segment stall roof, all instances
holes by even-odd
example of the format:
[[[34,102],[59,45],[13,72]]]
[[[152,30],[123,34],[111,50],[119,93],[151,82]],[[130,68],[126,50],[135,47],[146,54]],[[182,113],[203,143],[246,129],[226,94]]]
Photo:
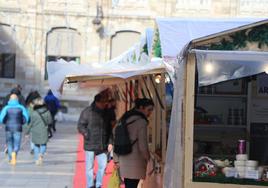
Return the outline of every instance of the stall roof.
[[[63,82],[66,81],[70,83],[73,82],[93,82],[87,85],[97,86],[110,85],[122,82],[126,79],[132,78],[137,75],[154,74],[165,72],[165,66],[161,58],[156,58],[152,60],[149,60],[148,56],[143,55],[138,62],[134,62],[130,60],[126,60],[122,61],[116,60],[109,61],[105,63],[96,63],[78,64],[75,62],[67,62],[62,59],[55,62],[47,62],[48,78],[49,83],[50,87],[55,95],[60,96],[62,90]]]
[[[259,25],[267,22],[268,20],[259,18],[257,19],[194,19],[196,20],[190,19],[160,18],[156,20],[158,28],[161,45],[162,55],[165,58],[175,58],[180,55],[185,47],[192,41],[196,42],[202,40],[219,36],[224,34],[223,33],[227,34],[229,32],[233,32],[237,30],[245,29],[250,27]]]

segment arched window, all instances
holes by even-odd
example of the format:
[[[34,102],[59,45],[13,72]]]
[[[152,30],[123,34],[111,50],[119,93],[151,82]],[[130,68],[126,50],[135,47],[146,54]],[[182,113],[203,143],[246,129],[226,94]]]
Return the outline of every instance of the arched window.
[[[14,38],[15,31],[8,25],[4,24],[0,24],[0,78],[15,78],[15,68],[16,50],[16,46]]]
[[[124,30],[126,31],[119,31],[114,34],[111,38],[110,59],[111,57],[111,59],[116,57],[123,53],[123,52],[127,50],[136,43],[139,42],[140,38],[140,33],[136,31]]]
[[[61,58],[67,61],[75,61],[78,63],[80,63],[81,50],[82,46],[82,42],[80,33],[75,29],[71,28],[62,27],[58,27],[50,30],[47,34],[46,58],[46,62],[52,61],[56,61],[56,60]],[[45,72],[45,79],[47,79],[47,72]]]

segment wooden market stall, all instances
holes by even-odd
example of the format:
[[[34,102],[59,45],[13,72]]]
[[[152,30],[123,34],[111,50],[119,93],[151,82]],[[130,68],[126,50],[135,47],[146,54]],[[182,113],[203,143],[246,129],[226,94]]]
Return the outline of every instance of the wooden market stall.
[[[267,69],[268,50],[267,27],[268,20],[236,19],[195,20],[162,18],[156,20],[159,33],[163,61],[169,63],[175,70],[171,77],[174,85],[174,94],[165,165],[163,187],[171,188],[212,187],[224,187],[227,183],[229,187],[254,187],[258,185],[267,185],[265,161],[266,152],[263,146],[267,139],[265,135],[267,127],[266,111],[268,102],[265,98],[265,85],[267,77],[264,73]],[[243,149],[239,151],[238,144],[239,140],[243,141]],[[243,159],[241,163],[241,156],[236,155],[241,153]],[[243,164],[241,169],[237,163]]]
[[[268,161],[267,148],[265,143],[268,140],[266,128],[267,130],[268,120],[263,116],[267,116],[268,96],[265,90],[266,86],[267,76],[265,72],[268,65],[268,20],[254,23],[211,35],[207,37],[203,37],[192,41],[186,50],[184,93],[182,119],[183,124],[182,126],[184,134],[183,141],[184,146],[182,172],[183,172],[182,187],[193,188],[210,188],[222,188],[227,186],[232,188],[257,187],[260,185],[268,186],[267,179],[267,170]],[[242,151],[239,144],[239,140],[245,141]],[[239,159],[239,156],[246,156],[247,159]],[[243,165],[237,163],[242,161]],[[210,67],[206,67],[209,62]],[[235,65],[238,67],[230,68]],[[250,166],[251,162],[255,165]]]
[[[150,98],[154,101],[155,107],[151,117],[149,118],[148,135],[149,146],[153,162],[153,173],[147,183],[150,187],[161,187],[162,181],[162,176],[164,165],[166,150],[167,139],[166,116],[165,86],[165,69],[160,69],[146,72],[141,75],[137,75],[126,79],[112,77],[94,76],[89,76],[85,75],[81,76],[66,76],[67,83],[71,83],[75,82],[82,83],[88,87],[98,86],[99,87],[104,86],[109,87],[112,92],[113,97],[117,100],[117,120],[123,115],[123,113],[133,108],[135,99],[145,97]],[[155,79],[159,79],[156,83]]]
[[[78,65],[75,63],[62,61],[58,62],[48,62],[49,81],[54,80],[49,84],[55,92],[60,91],[62,92],[63,84],[73,83],[77,84],[82,88],[89,87],[109,88],[117,103],[117,110],[116,114],[118,120],[123,114],[134,106],[134,100],[137,98],[141,98],[145,97],[153,100],[155,105],[154,110],[149,120],[148,135],[149,148],[152,156],[152,165],[150,175],[146,180],[147,187],[162,187],[162,179],[166,153],[167,137],[166,101],[166,70],[160,58],[153,59],[145,58],[143,50],[137,57],[136,50],[135,49],[127,53],[129,57],[122,56],[122,58],[118,58],[107,63],[96,66],[88,65]],[[143,48],[144,44],[137,46]],[[135,58],[132,57],[135,52]],[[139,58],[139,62],[135,61]],[[56,79],[58,82],[54,83]]]

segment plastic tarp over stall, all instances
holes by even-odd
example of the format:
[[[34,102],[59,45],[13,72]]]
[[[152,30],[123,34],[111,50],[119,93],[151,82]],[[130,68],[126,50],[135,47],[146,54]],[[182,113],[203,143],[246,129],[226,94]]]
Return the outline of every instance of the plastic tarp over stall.
[[[61,96],[61,92],[64,81],[66,77],[71,76],[76,76],[99,77],[101,80],[101,77],[112,77],[125,79],[133,76],[145,74],[145,73],[156,70],[165,69],[172,71],[172,67],[164,64],[161,58],[156,58],[150,59],[149,57],[143,50],[144,45],[152,40],[151,34],[149,39],[142,36],[141,40],[119,56],[109,61],[102,63],[90,63],[78,64],[73,61],[67,62],[62,59],[55,61],[47,62],[48,81],[53,94],[57,96]],[[152,32],[151,29],[149,33],[152,33]]]
[[[158,29],[159,31],[159,35],[161,43],[162,57],[177,57],[186,45],[192,40],[204,37],[242,26],[255,22],[263,20],[264,19],[204,19],[206,20],[196,19],[192,20],[186,19],[178,19],[160,18],[156,20]]]
[[[228,20],[224,19],[216,20],[198,20],[174,19],[162,18],[156,20],[160,39],[163,61],[166,62],[173,58],[173,61],[177,60],[177,65],[174,67],[175,71],[174,77],[172,78],[174,86],[174,94],[171,118],[169,133],[165,166],[164,173],[164,188],[182,188],[183,184],[183,155],[184,151],[183,144],[184,137],[183,139],[182,115],[182,110],[184,94],[184,79],[186,60],[185,55],[188,44],[193,40],[219,33],[257,22],[264,19],[236,19]]]
[[[196,50],[192,50],[196,54],[198,73],[199,86],[204,86],[228,80],[241,78],[246,76],[255,75],[264,72],[268,72],[268,52],[244,51],[218,51]]]
[[[66,76],[72,76],[70,75],[81,76],[85,75],[88,76],[99,76],[97,77],[107,76],[121,78],[125,79],[137,75],[141,75],[151,70],[161,69],[165,69],[161,59],[154,59],[151,63],[150,61],[146,61],[138,63],[124,62],[126,63],[115,62],[117,61],[98,64],[100,63],[92,64],[77,64],[75,61],[67,62],[62,59],[55,62],[47,62],[48,72],[49,76],[48,77],[49,84],[52,90],[55,95],[59,96],[61,95],[60,91]]]

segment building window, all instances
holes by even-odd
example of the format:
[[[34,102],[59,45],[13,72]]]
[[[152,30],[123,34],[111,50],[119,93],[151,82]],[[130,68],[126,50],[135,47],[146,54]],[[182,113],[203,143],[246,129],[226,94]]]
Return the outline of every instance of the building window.
[[[0,78],[15,78],[15,60],[16,54],[15,56],[16,49],[15,37],[15,30],[11,27],[8,25],[4,24],[0,24]]]
[[[15,78],[15,54],[7,53],[4,53],[0,54],[0,78]]]
[[[126,30],[128,31],[119,31],[114,34],[111,38],[111,44],[110,57],[111,59],[116,57],[120,55],[121,54],[126,51],[136,43],[140,41],[140,33],[136,31],[132,31]]]
[[[47,39],[46,58],[46,62],[53,61],[55,61],[61,58],[67,61],[75,61],[80,64],[80,59],[82,42],[80,33],[76,30],[71,28],[59,27],[58,28],[54,28],[49,32],[47,34]],[[46,65],[45,68],[45,80],[47,80],[47,74]]]
[[[47,56],[47,60],[48,62],[51,61],[56,61],[60,59],[63,59],[68,62],[70,61],[74,61],[78,63],[79,65],[80,63],[80,57],[75,57],[61,56]]]

